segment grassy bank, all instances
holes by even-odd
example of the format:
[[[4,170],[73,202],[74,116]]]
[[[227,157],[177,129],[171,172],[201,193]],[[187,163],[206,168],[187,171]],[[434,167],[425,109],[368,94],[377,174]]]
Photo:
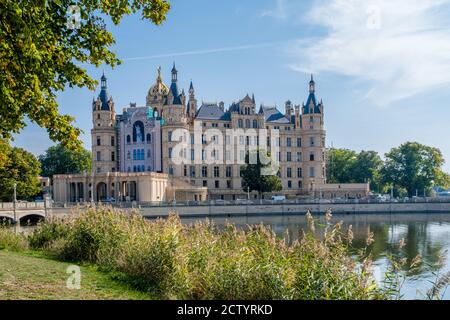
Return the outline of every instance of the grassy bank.
[[[82,276],[80,289],[71,289],[67,288],[66,283],[69,274],[66,273],[67,269],[71,264],[66,262],[54,261],[32,252],[15,252],[4,250],[0,250],[0,300],[9,299],[107,299],[150,299],[149,295],[138,291],[131,288],[118,281],[113,280],[109,275],[99,271],[97,267],[93,266],[81,266],[81,272]]]
[[[41,225],[31,236],[25,237],[0,232],[0,247],[18,251],[29,250],[54,259],[71,263],[93,265],[104,274],[129,287],[157,298],[167,299],[387,299],[390,293],[376,285],[371,272],[371,264],[366,253],[355,259],[348,254],[351,247],[351,230],[341,230],[342,225],[329,223],[324,230],[324,238],[318,241],[310,232],[303,233],[299,240],[291,244],[284,239],[279,238],[267,227],[261,225],[248,227],[245,231],[230,224],[220,230],[208,222],[201,222],[191,225],[183,225],[177,215],[172,215],[167,219],[148,222],[140,216],[106,208],[90,209],[71,219],[49,221]],[[311,231],[316,228],[313,218],[308,216]]]

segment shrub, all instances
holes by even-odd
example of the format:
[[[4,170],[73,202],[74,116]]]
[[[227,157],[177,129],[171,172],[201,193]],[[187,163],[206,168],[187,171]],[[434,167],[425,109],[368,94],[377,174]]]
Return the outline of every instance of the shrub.
[[[105,208],[89,209],[70,221],[64,221],[64,227],[53,221],[42,224],[29,240],[36,247],[53,247],[61,259],[94,263],[113,272],[118,278],[131,283],[141,290],[157,293],[161,298],[180,299],[375,299],[386,298],[382,291],[376,286],[369,268],[350,257],[347,244],[338,224],[320,240],[314,237],[311,232],[305,233],[301,240],[289,245],[284,239],[278,238],[270,228],[262,225],[248,227],[245,231],[230,224],[219,230],[209,221],[199,222],[192,225],[184,225],[176,215],[150,222],[135,214]]]
[[[7,250],[16,251],[22,251],[27,249],[28,248],[28,244],[26,238],[21,234],[17,234],[7,226],[0,226],[0,250],[7,249]]]

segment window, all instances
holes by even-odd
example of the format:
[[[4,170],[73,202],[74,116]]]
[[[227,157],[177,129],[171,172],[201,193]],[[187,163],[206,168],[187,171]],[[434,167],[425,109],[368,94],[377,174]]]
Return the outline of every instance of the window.
[[[287,169],[287,178],[292,178],[292,170],[289,166]]]
[[[190,156],[192,162],[193,161],[195,160],[195,151],[196,150],[192,149],[190,151],[191,158]]]
[[[302,138],[297,138],[297,147],[301,147],[302,146],[301,139]]]
[[[250,145],[250,137],[248,136],[246,136],[246,144],[247,146]]]
[[[219,186],[219,181],[217,180],[215,180],[215,188],[218,189],[220,185]]]
[[[203,187],[207,187],[207,180],[203,180],[202,183]]]
[[[111,146],[115,146],[115,137],[113,136],[111,136]]]
[[[97,151],[97,161],[101,161],[101,152],[99,151]]]
[[[147,158],[151,158],[151,151],[149,148],[147,151]]]
[[[302,187],[302,181],[298,181],[298,188],[301,189]]]
[[[227,180],[227,188],[230,189],[231,189],[231,180]]]
[[[172,142],[172,131],[169,131],[168,134],[168,141],[171,142]]]
[[[314,167],[310,167],[309,170],[309,176],[311,177],[315,177],[315,168]]]
[[[315,161],[315,157],[314,153],[311,153],[310,156],[310,161]]]
[[[226,135],[225,139],[225,143],[226,145],[230,145],[230,143],[231,139],[229,135]]]
[[[195,177],[196,173],[195,170],[195,166],[190,166],[190,177]]]
[[[243,128],[243,120],[242,119],[238,119],[238,128]]]
[[[314,119],[313,116],[310,116],[309,122],[312,123],[314,123]]]
[[[149,132],[146,137],[147,143],[150,143],[151,141],[151,135]]]
[[[302,160],[302,153],[301,152],[297,152],[297,162],[301,162]]]
[[[292,146],[291,139],[290,137],[287,137],[286,141],[286,145],[287,147],[291,147]]]
[[[101,139],[98,135],[96,138],[97,144],[97,146],[100,146],[101,144]]]
[[[169,148],[168,151],[168,156],[171,160],[172,156],[172,148]]]
[[[314,137],[310,137],[310,146],[314,146],[315,144],[315,142]]]
[[[241,161],[245,161],[245,151],[244,150],[240,150],[240,159]]]
[[[97,173],[100,173],[101,172],[101,168],[99,167],[97,167]]]
[[[169,166],[169,174],[172,175],[174,174],[174,170],[172,166]]]
[[[126,140],[128,145],[129,144],[131,143],[131,139],[130,135],[127,135]]]
[[[204,134],[202,134],[202,144],[206,144],[206,138]]]
[[[258,128],[258,124],[257,120],[253,120],[253,128]]]
[[[289,180],[288,183],[288,188],[291,189],[292,187],[292,181]]]
[[[297,176],[298,178],[302,178],[303,174],[302,173],[302,168],[297,168]]]
[[[202,150],[202,160],[206,160],[206,151],[204,150]]]
[[[185,164],[184,166],[183,169],[184,167],[183,173],[184,171],[184,176],[187,176],[187,167]]]
[[[250,120],[248,119],[246,119],[245,124],[246,124],[246,128],[250,128]]]
[[[133,151],[133,160],[137,160],[137,154],[135,148]]]
[[[215,166],[214,169],[214,177],[219,177],[220,173],[219,171],[219,167],[217,166]]]
[[[208,173],[206,172],[208,171],[206,166],[203,166],[202,169],[202,177],[207,177]]]
[[[292,156],[291,152],[287,152],[286,162],[287,160],[287,162],[291,162],[292,160]]]
[[[115,152],[111,152],[111,161],[115,161]]]
[[[231,152],[227,150],[225,153],[226,159],[228,161],[232,160],[231,159]]]
[[[226,169],[226,177],[232,177],[232,168],[231,166],[227,166]]]
[[[195,143],[195,139],[194,134],[190,134],[190,141],[192,145]]]

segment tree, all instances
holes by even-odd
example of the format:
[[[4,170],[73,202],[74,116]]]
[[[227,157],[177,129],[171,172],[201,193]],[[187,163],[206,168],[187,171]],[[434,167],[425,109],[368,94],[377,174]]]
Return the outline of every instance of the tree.
[[[87,150],[83,148],[76,150],[72,150],[65,148],[60,144],[47,148],[45,154],[39,156],[39,161],[41,165],[42,175],[47,177],[51,177],[56,174],[78,173],[89,172],[91,171],[91,153]]]
[[[277,175],[279,167],[272,163],[270,153],[262,149],[258,149],[247,153],[246,158],[246,165],[241,168],[241,175],[243,183],[243,189],[246,191],[257,191],[261,199],[262,194],[266,192],[277,192],[282,190],[282,184],[280,179]]]
[[[420,144],[416,142],[407,142],[399,147],[393,149],[385,155],[386,159],[385,164],[381,172],[384,183],[395,186],[393,188],[405,188],[409,196],[416,195],[416,189],[421,195],[424,190],[428,193],[431,191],[431,187],[446,175],[441,170],[442,166],[445,162],[441,152],[439,149]]]
[[[370,180],[371,189],[381,191],[381,182],[380,171],[383,166],[383,161],[379,155],[376,151],[361,151],[357,156],[356,161],[354,162],[351,174],[352,176],[352,182],[361,183],[369,182]]]
[[[5,161],[0,166],[0,200],[5,201],[13,201],[13,188],[14,184],[17,184],[17,197],[19,198],[30,199],[41,192],[38,178],[40,173],[40,163],[33,154],[23,149],[15,147],[11,148],[7,143],[3,141],[3,146],[1,150],[1,156]]]
[[[67,87],[87,87],[93,91],[98,83],[90,77],[82,66],[89,63],[98,67],[103,63],[113,67],[121,62],[109,48],[116,42],[111,33],[107,31],[103,17],[109,16],[115,25],[119,24],[123,17],[140,11],[143,19],[149,20],[158,25],[164,21],[170,5],[166,0],[113,0],[40,0],[35,1],[23,0],[1,0],[0,21],[0,94],[0,138],[8,139],[25,127],[26,118],[47,130],[50,138],[54,141],[59,141],[67,148],[78,148],[82,145],[78,138],[82,131],[72,125],[73,117],[59,113],[55,94]]]
[[[329,183],[361,183],[370,182],[370,186],[372,190],[377,190],[381,191],[382,187],[380,180],[380,173],[383,163],[382,159],[376,151],[362,151],[358,153],[352,150],[344,149],[336,149],[335,148],[327,150],[327,179]]]
[[[357,153],[354,151],[346,149],[340,149],[332,148],[327,151],[327,179],[329,183],[349,183],[353,181],[352,172],[353,174],[355,164],[357,160]]]

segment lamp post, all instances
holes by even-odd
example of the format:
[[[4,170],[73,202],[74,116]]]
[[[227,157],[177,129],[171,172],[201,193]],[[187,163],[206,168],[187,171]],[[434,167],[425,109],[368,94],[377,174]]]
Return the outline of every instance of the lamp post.
[[[247,188],[247,192],[248,200],[250,200],[249,189],[249,185]]]
[[[14,219],[14,223],[18,222],[17,221],[16,206],[17,199],[17,195],[16,188],[17,190],[17,185],[18,184],[14,183],[13,188],[13,203]]]

